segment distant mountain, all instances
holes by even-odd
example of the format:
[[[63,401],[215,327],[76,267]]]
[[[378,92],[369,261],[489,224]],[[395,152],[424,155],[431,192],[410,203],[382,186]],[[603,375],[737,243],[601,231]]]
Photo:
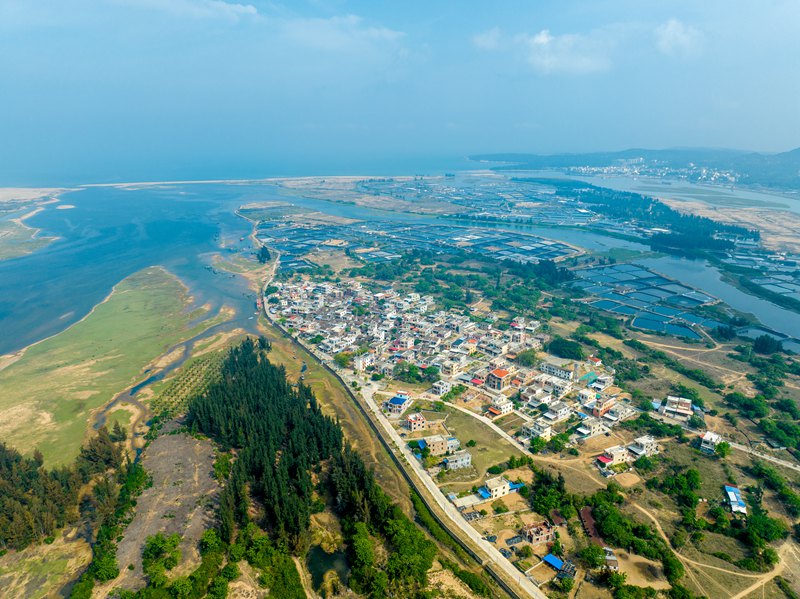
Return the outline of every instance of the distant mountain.
[[[510,169],[541,169],[579,167],[611,167],[636,162],[648,167],[665,167],[685,172],[706,169],[735,172],[739,183],[783,188],[800,189],[800,148],[781,153],[772,154],[720,149],[687,149],[679,148],[662,150],[630,149],[621,151],[578,154],[555,154],[549,155],[506,153],[475,155],[469,158],[476,160],[506,163],[495,167],[499,170]]]

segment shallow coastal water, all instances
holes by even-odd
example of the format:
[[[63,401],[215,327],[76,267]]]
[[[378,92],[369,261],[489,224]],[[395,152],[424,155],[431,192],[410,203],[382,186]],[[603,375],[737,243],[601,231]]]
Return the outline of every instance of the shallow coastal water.
[[[56,235],[60,239],[34,254],[0,262],[0,354],[11,352],[58,332],[85,316],[123,278],[145,267],[160,264],[181,278],[188,286],[197,306],[208,303],[215,310],[224,304],[237,308],[236,326],[252,329],[253,297],[243,278],[211,267],[214,253],[250,251],[250,224],[233,213],[244,203],[271,200],[287,201],[303,207],[343,217],[438,225],[456,219],[381,211],[343,203],[286,195],[274,184],[170,184],[141,187],[91,187],[64,194],[60,202],[75,207],[59,211],[54,205],[27,220],[28,224],[42,229],[44,235]],[[751,296],[722,281],[718,270],[705,262],[671,257],[639,261],[651,268],[712,294],[741,311],[754,313],[768,328],[800,338],[800,315]],[[579,229],[479,223],[488,226],[529,233],[563,241],[595,252],[615,248],[648,251],[645,245]],[[472,221],[455,221],[466,226],[476,226]]]
[[[244,325],[253,311],[253,299],[243,278],[210,269],[213,252],[219,251],[219,241],[224,240],[230,244],[226,251],[237,251],[248,244],[239,240],[250,232],[249,224],[232,213],[237,206],[234,194],[209,187],[185,186],[131,190],[112,188],[90,188],[65,194],[61,200],[75,207],[69,210],[46,209],[30,219],[28,223],[60,238],[42,250],[26,256],[0,262],[0,354],[17,350],[62,330],[82,318],[111,292],[114,285],[127,276],[145,267],[161,264],[188,285],[196,305],[210,304],[214,310],[224,304],[237,308]]]

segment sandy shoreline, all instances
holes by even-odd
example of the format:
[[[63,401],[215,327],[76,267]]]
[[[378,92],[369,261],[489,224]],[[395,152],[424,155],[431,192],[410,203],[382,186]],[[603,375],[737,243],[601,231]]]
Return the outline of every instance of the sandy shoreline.
[[[59,194],[71,190],[67,188],[38,188],[0,187],[0,202],[27,202],[47,198],[55,199]]]

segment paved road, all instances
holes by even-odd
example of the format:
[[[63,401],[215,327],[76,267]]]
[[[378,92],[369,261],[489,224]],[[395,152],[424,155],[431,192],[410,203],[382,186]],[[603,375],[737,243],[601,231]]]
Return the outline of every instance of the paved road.
[[[376,387],[370,384],[362,388],[361,393],[370,409],[374,414],[385,433],[417,478],[426,488],[444,513],[458,529],[476,545],[486,553],[493,565],[503,570],[510,580],[514,580],[530,596],[539,599],[545,599],[546,595],[514,566],[500,554],[496,546],[483,539],[479,533],[468,523],[452,504],[445,497],[430,476],[412,453],[409,447],[382,412],[374,399]],[[354,377],[343,375],[344,380],[358,380]]]
[[[442,514],[450,521],[451,528],[458,530],[471,541],[470,545],[477,548],[486,565],[491,565],[495,571],[500,570],[505,576],[506,580],[513,583],[530,597],[537,599],[547,599],[546,595],[510,562],[502,556],[494,545],[484,540],[481,536],[463,517],[445,497],[391,424],[373,398],[379,386],[373,383],[366,383],[355,376],[349,375],[334,365],[330,356],[313,347],[309,347],[297,340],[292,338],[306,349],[331,367],[348,383],[355,381],[362,385],[361,396],[390,441],[390,445],[394,446],[395,452],[400,454],[401,460],[419,484],[423,486],[441,509]],[[269,321],[283,331],[269,313],[267,303],[264,301],[264,313]],[[272,279],[277,269],[277,260],[267,281]],[[504,431],[499,432],[509,438]]]
[[[774,463],[791,469],[800,472],[800,466],[796,463],[790,462],[755,450],[744,445],[732,442],[729,442],[731,448],[750,454],[766,461]]]

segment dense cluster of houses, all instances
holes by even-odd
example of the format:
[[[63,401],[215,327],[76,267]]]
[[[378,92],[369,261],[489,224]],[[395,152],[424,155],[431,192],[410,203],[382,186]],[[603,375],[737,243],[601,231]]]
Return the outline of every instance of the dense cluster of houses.
[[[534,335],[540,323],[517,318],[507,330],[494,328],[491,317],[479,322],[455,311],[437,310],[433,297],[414,293],[400,293],[390,287],[373,293],[356,281],[341,283],[303,281],[276,284],[278,291],[267,298],[270,312],[302,336],[310,339],[320,335],[319,349],[331,355],[343,352],[353,352],[352,366],[356,372],[368,371],[391,375],[398,362],[407,362],[422,368],[437,367],[443,378],[464,381],[479,380],[490,389],[501,392],[512,386],[519,388],[526,373],[512,369],[501,356],[541,346],[541,338]],[[443,394],[449,390],[448,380],[435,387],[436,393]]]
[[[433,297],[414,293],[401,293],[390,287],[374,292],[354,280],[345,283],[302,281],[277,284],[278,291],[267,299],[271,312],[307,340],[315,339],[320,349],[329,354],[348,352],[352,354],[351,364],[354,371],[391,375],[399,363],[404,362],[422,369],[437,367],[440,379],[432,384],[431,393],[441,397],[460,384],[480,391],[487,400],[485,416],[499,419],[515,410],[523,419],[520,441],[526,443],[537,437],[547,440],[574,423],[577,416],[581,421],[572,441],[579,442],[605,433],[618,422],[635,416],[636,412],[614,393],[614,372],[593,356],[585,360],[571,360],[548,356],[532,367],[521,366],[513,359],[522,351],[540,348],[548,337],[539,333],[539,322],[519,317],[513,319],[508,327],[496,328],[492,317],[475,319],[455,311],[437,310]],[[399,392],[382,405],[390,417],[401,417],[410,407],[411,399]],[[405,423],[412,433],[425,425],[417,415]]]

